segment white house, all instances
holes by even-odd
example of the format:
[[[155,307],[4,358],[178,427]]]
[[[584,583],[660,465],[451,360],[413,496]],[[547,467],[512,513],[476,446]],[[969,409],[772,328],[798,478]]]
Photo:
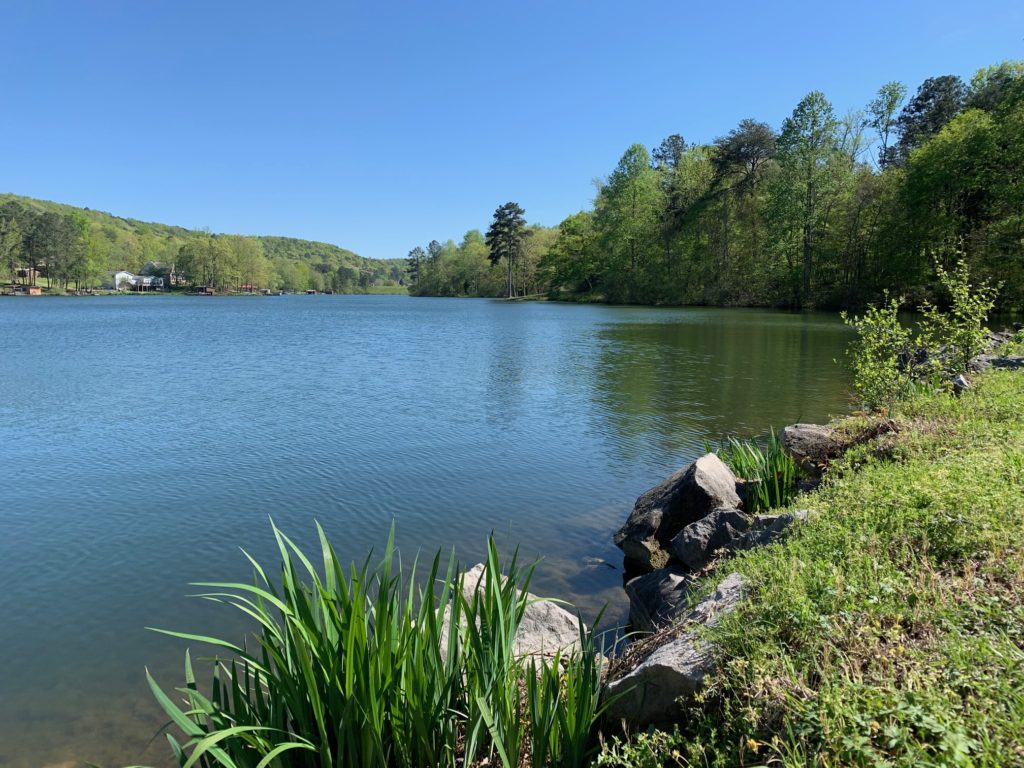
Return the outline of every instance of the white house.
[[[114,274],[114,285],[116,290],[130,290],[139,291],[164,290],[164,278],[159,276],[135,275],[126,271],[119,271]]]

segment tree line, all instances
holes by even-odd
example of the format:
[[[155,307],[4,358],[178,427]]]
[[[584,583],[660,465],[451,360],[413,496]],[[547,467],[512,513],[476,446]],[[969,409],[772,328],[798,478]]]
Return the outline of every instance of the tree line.
[[[400,260],[370,260],[333,245],[290,238],[226,235],[117,218],[106,213],[6,195],[0,197],[0,282],[11,281],[34,285],[44,281],[52,292],[112,285],[112,273],[122,270],[165,277],[165,283],[177,287],[210,286],[220,291],[269,289],[294,291],[327,290],[344,293],[364,291],[377,286],[397,286],[406,280]]]
[[[750,117],[710,143],[691,143],[676,133],[651,150],[637,143],[628,148],[611,174],[600,182],[592,208],[570,216],[553,229],[522,225],[514,245],[470,231],[458,245],[451,241],[410,252],[407,269],[413,294],[497,296],[545,293],[552,297],[630,303],[855,308],[880,299],[887,288],[896,287],[915,304],[935,294],[934,263],[948,267],[963,258],[975,277],[1002,281],[1001,309],[1024,309],[1024,62],[1006,62],[980,70],[968,84],[954,74],[928,78],[911,97],[903,83],[887,82],[864,108],[839,114],[820,90],[805,95],[778,129]],[[499,225],[504,205],[496,211],[493,227]]]

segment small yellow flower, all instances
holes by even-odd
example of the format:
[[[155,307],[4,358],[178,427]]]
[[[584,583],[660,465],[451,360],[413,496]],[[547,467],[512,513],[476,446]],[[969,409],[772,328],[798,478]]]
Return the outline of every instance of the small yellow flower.
[[[758,751],[760,744],[756,740],[752,738],[748,738],[747,742],[747,746],[751,751],[755,753]]]

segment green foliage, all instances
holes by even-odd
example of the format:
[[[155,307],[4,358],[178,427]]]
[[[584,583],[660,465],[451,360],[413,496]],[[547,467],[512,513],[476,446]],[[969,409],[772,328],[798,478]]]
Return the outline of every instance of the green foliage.
[[[861,401],[869,410],[880,409],[891,410],[894,404],[905,398],[911,390],[914,373],[911,363],[914,356],[911,331],[901,324],[898,317],[902,299],[888,298],[882,305],[869,307],[861,316],[841,314],[844,321],[856,331],[857,336],[846,351],[852,362],[854,388]]]
[[[1024,543],[1019,534],[1024,522],[1024,375],[998,370],[977,376],[974,388],[957,399],[940,392],[914,395],[892,413],[902,430],[848,452],[808,503],[816,513],[781,545],[738,555],[731,565],[749,580],[752,598],[712,630],[723,663],[681,722],[685,756],[697,765],[860,766],[1005,766],[1022,764],[1021,735],[1024,731],[1024,655],[1019,628],[1024,624]]]
[[[604,768],[668,768],[672,766],[687,766],[680,751],[684,744],[677,725],[671,734],[663,731],[651,730],[627,738],[613,737],[610,743],[603,744],[601,752],[598,756],[595,765]]]
[[[480,585],[465,585],[453,558],[442,571],[440,554],[434,557],[425,582],[416,582],[416,562],[405,572],[390,537],[379,564],[345,568],[318,526],[323,570],[319,571],[287,536],[273,528],[282,559],[280,585],[274,585],[254,559],[254,583],[202,583],[210,591],[200,597],[233,606],[256,621],[255,650],[200,635],[165,632],[226,651],[225,657],[214,659],[211,694],[200,692],[188,653],[178,704],[149,677],[152,692],[184,738],[168,736],[180,766],[396,766],[456,766],[486,759],[517,768],[529,752],[536,766],[583,766],[594,752],[592,729],[598,716],[601,664],[593,633],[581,628],[579,648],[568,654],[522,660],[515,655],[515,635],[527,605],[531,568],[521,568],[514,555],[504,572],[493,540],[489,541],[486,567]]]
[[[331,289],[341,292],[362,292],[377,286],[396,286],[404,279],[399,260],[368,260],[337,246],[292,238],[225,235],[115,217],[111,214],[12,195],[0,195],[0,275],[32,266],[48,277],[50,286],[66,289],[69,283],[87,287],[99,287],[116,270],[168,276],[172,264],[194,285],[212,285],[221,290],[234,290],[243,285],[302,291],[308,288]],[[9,231],[13,225],[21,235],[19,243]]]
[[[745,488],[745,508],[747,512],[757,512],[788,505],[795,496],[800,473],[795,460],[784,448],[773,429],[764,446],[753,440],[741,440],[731,436],[715,453],[726,463],[736,476],[747,481]]]
[[[816,90],[801,99],[778,131],[749,117],[709,145],[687,144],[678,133],[670,135],[650,154],[642,145],[630,145],[606,179],[598,179],[593,209],[567,217],[528,287],[521,285],[518,294],[546,293],[555,298],[655,304],[697,304],[845,308],[855,311],[883,300],[885,289],[897,289],[915,304],[932,291],[932,254],[948,252],[951,243],[962,242],[963,256],[976,277],[1005,280],[1000,308],[1024,310],[1024,124],[1024,64],[1008,61],[978,72],[969,91],[957,76],[929,78],[906,100],[907,88],[897,81],[884,84],[865,110],[837,113],[824,95]],[[437,280],[418,288],[422,295],[495,295],[492,284],[463,274],[449,259]]]
[[[998,287],[985,280],[972,286],[970,279],[970,273],[966,260],[960,259],[953,270],[946,270],[937,261],[936,272],[940,283],[949,297],[949,309],[943,312],[934,304],[926,303],[921,310],[924,316],[921,324],[923,345],[931,354],[932,358],[945,368],[946,373],[956,374],[967,371],[973,358],[984,351],[988,332],[984,324],[995,303]]]
[[[526,225],[524,209],[515,202],[509,202],[495,209],[492,222],[486,234],[486,244],[489,250],[489,258],[492,266],[498,265],[503,259],[506,263],[507,281],[507,298],[518,295],[514,281],[515,266],[524,249],[524,241],[531,234]]]

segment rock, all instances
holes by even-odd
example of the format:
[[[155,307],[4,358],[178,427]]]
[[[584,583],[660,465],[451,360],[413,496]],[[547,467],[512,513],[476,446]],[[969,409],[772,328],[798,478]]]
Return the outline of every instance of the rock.
[[[687,525],[705,516],[717,508],[737,508],[740,503],[736,490],[736,478],[716,454],[708,453],[672,475],[639,497],[627,521],[615,536],[615,542],[623,551],[627,561],[627,568],[636,572],[649,572],[664,566],[668,560],[667,545]]]
[[[841,453],[843,445],[837,433],[830,427],[823,425],[798,423],[784,427],[779,437],[784,447],[805,471],[814,474],[820,474],[822,469],[830,459],[835,458]]]
[[[1009,369],[1017,369],[1024,368],[1024,356],[1006,356],[1004,357],[997,357],[992,359],[991,364],[994,368]]]
[[[634,578],[624,586],[630,601],[630,622],[635,630],[650,632],[672,623],[687,610],[690,591],[695,581],[694,577],[677,568],[665,568]]]
[[[528,592],[529,603],[526,608],[515,637],[514,652],[519,657],[538,655],[550,656],[559,651],[565,652],[579,647],[580,628],[585,626],[579,618],[552,601],[539,599]],[[484,585],[485,564],[480,563],[464,573],[463,592],[468,600],[472,599],[473,594]],[[446,610],[441,631],[441,648],[447,647],[449,616]]]
[[[705,678],[716,666],[714,648],[701,636],[700,627],[713,627],[722,616],[734,610],[744,597],[745,581],[738,573],[732,573],[721,582],[713,593],[699,603],[685,620],[693,626],[663,645],[657,646],[631,670],[606,685],[606,693],[611,699],[607,714],[614,720],[624,720],[632,726],[643,728],[649,725],[669,726],[681,716],[678,698],[691,695],[699,690]]]
[[[696,571],[700,570],[712,560],[716,551],[739,539],[751,524],[748,517],[735,509],[717,509],[703,518],[686,526],[670,543],[669,549],[672,555],[691,570]]]
[[[971,382],[965,374],[960,374],[952,381],[952,386],[954,394],[959,395],[973,386]]]
[[[729,547],[735,551],[751,549],[772,544],[782,540],[796,521],[805,522],[809,514],[807,510],[797,510],[791,513],[784,513],[768,515],[760,515],[755,517],[749,529]]]
[[[992,367],[993,361],[997,358],[993,355],[989,354],[982,354],[970,359],[969,366],[970,371],[975,373],[985,371]]]

